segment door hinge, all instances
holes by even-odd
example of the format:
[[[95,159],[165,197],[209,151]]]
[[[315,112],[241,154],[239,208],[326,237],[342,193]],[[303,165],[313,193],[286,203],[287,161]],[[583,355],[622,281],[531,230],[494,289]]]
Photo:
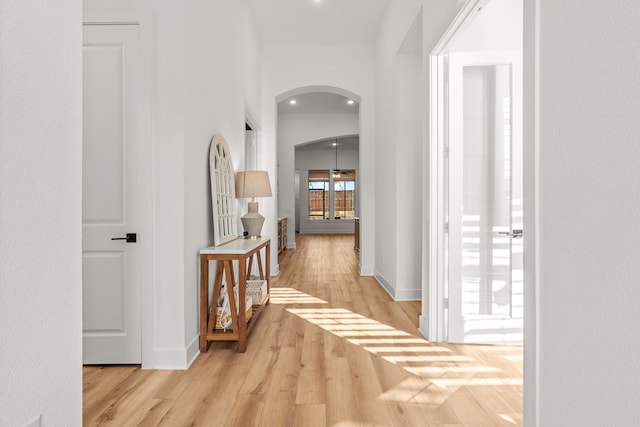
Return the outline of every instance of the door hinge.
[[[445,223],[444,224],[444,232],[448,234],[449,232],[449,223],[447,222]]]
[[[443,156],[446,160],[447,159],[449,158],[449,154],[450,152],[449,147],[444,147],[443,150]]]
[[[444,298],[443,303],[443,307],[444,309],[448,309],[449,307],[449,298]]]

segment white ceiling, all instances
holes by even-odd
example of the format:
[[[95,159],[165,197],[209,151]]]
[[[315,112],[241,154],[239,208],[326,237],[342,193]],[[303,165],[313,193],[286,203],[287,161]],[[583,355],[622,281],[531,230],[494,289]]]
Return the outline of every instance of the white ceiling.
[[[294,151],[305,151],[328,150],[336,151],[336,146],[333,145],[336,141],[338,145],[338,151],[343,150],[359,150],[359,136],[355,135],[356,136],[345,136],[317,141],[296,146]]]
[[[261,42],[265,44],[371,44],[375,41],[376,34],[389,0],[248,0],[257,27]]]
[[[315,92],[298,95],[288,98],[278,103],[278,113],[293,114],[357,114],[359,111],[359,106],[357,102],[351,105],[348,104],[349,99],[343,96],[335,94],[323,92]],[[290,102],[292,100],[297,101],[293,106]]]
[[[256,25],[261,43],[265,45],[352,44],[373,44],[389,0],[247,0]],[[293,97],[297,101],[295,105],[288,104],[291,98],[279,102],[278,113],[335,114],[358,114],[359,104],[347,105],[348,99],[342,96],[328,93],[309,93]]]

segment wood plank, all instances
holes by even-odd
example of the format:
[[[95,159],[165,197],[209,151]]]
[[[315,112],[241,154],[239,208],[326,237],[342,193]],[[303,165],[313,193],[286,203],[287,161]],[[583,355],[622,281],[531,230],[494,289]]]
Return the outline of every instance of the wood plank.
[[[372,354],[357,346],[350,345],[346,348],[352,379],[353,388],[355,395],[359,397],[355,400],[360,420],[366,423],[372,424],[393,425],[402,425],[402,415],[396,402],[381,400],[383,391],[377,376],[375,367],[372,360]]]
[[[304,340],[302,350],[300,363],[301,367],[297,385],[296,400],[296,405],[307,404],[324,404],[326,392],[325,386],[324,363],[324,333],[322,329],[308,322],[305,327],[304,334]]]
[[[294,397],[288,389],[284,391],[276,392],[271,392],[266,395],[265,405],[262,414],[261,418],[258,423],[259,427],[288,426],[293,425],[295,413],[295,395]]]
[[[300,369],[295,402],[297,404],[324,404],[326,395],[324,369],[317,369],[304,367]]]
[[[139,366],[115,366],[101,367],[89,366],[84,368],[85,373],[83,380],[83,422],[85,425],[96,417],[105,408],[112,397],[122,392],[122,388],[118,388],[121,383],[126,380],[136,376],[139,371]]]
[[[139,366],[110,366],[102,368],[103,376],[93,376],[91,383],[84,383],[83,406],[83,425],[90,425],[100,418],[109,418],[103,414],[113,411],[114,407],[113,403],[117,401],[123,402],[122,396],[136,384],[140,380],[141,372]]]
[[[334,425],[345,422],[357,424],[361,414],[358,413],[356,401],[356,396],[352,381],[352,374],[350,368],[348,359],[343,356],[338,358],[327,358],[325,362],[326,384],[327,420],[328,425]]]
[[[132,415],[132,417],[124,422],[123,426],[138,426],[153,427],[159,425],[173,403],[170,399],[145,399]]]
[[[225,426],[234,427],[240,426],[247,427],[259,425],[262,418],[265,402],[265,395],[261,393],[239,393],[237,398],[226,419]],[[211,424],[216,424],[216,422],[212,420]]]
[[[143,371],[137,366],[86,366],[83,371],[83,425],[213,426],[284,426],[383,425],[457,427],[522,426],[522,347],[429,343],[416,331],[421,307],[419,302],[393,302],[374,278],[357,276],[357,256],[353,250],[353,236],[297,235],[297,249],[284,251],[280,258],[280,274],[271,281],[272,303],[263,307],[259,321],[254,324],[245,354],[236,353],[236,342],[212,342],[208,352],[202,353],[187,371]]]
[[[466,387],[459,387],[447,397],[447,401],[454,411],[459,421],[463,426],[478,427],[496,427],[501,425],[497,414],[491,412],[490,408],[485,408],[476,401]]]
[[[169,374],[167,371],[160,372],[144,371],[134,378],[130,377],[133,381],[127,383],[123,383],[123,393],[115,395],[102,411],[101,410],[95,419],[89,421],[89,424],[94,423],[99,424],[108,423],[114,425],[133,425],[141,419],[145,417],[147,413],[151,408],[156,406],[157,401],[150,405],[148,401]]]
[[[323,427],[327,426],[326,419],[326,405],[322,404],[296,404],[294,408],[294,420],[293,427]]]
[[[233,358],[234,351],[230,349],[222,351],[216,351],[213,344],[206,355],[212,354],[214,357],[210,358],[209,363],[204,364],[197,375],[189,375],[189,384],[179,396],[175,399],[173,404],[170,409],[162,419],[159,425],[170,426],[197,423],[199,415],[213,402],[222,394],[216,387],[220,376],[225,369],[229,366],[230,362]]]

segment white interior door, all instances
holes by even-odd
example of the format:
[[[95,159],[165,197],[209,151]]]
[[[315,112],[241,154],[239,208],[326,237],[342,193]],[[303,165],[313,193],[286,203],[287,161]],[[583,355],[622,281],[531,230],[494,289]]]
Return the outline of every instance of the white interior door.
[[[141,78],[139,30],[138,25],[83,25],[83,288],[83,359],[85,364],[141,364],[141,285],[143,278],[143,249],[150,242],[148,206],[150,196],[149,125]]]
[[[522,76],[521,53],[516,51],[459,53],[449,55],[449,164],[448,197],[449,244],[448,259],[448,319],[449,341],[504,344],[521,344],[523,339],[523,273],[522,136]]]

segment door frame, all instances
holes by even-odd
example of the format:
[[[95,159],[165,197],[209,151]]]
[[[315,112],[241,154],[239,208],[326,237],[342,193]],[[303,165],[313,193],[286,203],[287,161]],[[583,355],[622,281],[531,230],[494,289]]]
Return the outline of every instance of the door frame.
[[[426,338],[434,342],[444,342],[447,338],[447,324],[445,312],[446,278],[446,256],[447,250],[445,242],[445,180],[443,174],[445,163],[448,126],[447,115],[443,114],[448,108],[448,61],[446,57],[451,47],[458,37],[471,23],[480,9],[487,4],[490,0],[468,0],[454,19],[428,57],[430,96],[429,120],[430,124],[429,165],[429,192],[428,257],[429,273],[427,277],[428,308]]]
[[[156,26],[154,16],[149,12],[144,11],[116,10],[83,10],[83,16],[82,25],[137,25],[139,29],[140,50],[141,88],[142,98],[146,104],[144,111],[146,115],[145,119],[148,135],[146,139],[148,156],[146,168],[149,172],[145,178],[145,185],[149,190],[143,202],[144,208],[143,216],[150,219],[137,231],[141,237],[139,241],[141,255],[140,302],[141,364],[142,369],[154,367],[154,348],[155,344],[154,333],[153,275],[154,269],[153,250],[154,246],[153,183],[153,124],[155,120],[152,107],[153,103],[155,82],[153,66],[155,62],[154,51],[154,39],[156,32]]]
[[[538,359],[537,336],[537,312],[541,309],[537,293],[537,204],[538,200],[537,187],[539,176],[538,148],[539,86],[540,71],[539,66],[540,34],[538,19],[540,4],[538,0],[523,0],[523,186],[524,214],[523,229],[528,233],[524,245],[524,348],[523,419],[525,427],[537,426],[538,401],[537,396]],[[425,195],[425,211],[429,216],[424,225],[423,240],[426,252],[425,261],[429,269],[424,276],[423,296],[429,299],[423,304],[425,325],[421,320],[421,331],[429,340],[438,341],[438,312],[441,308],[438,303],[438,249],[442,249],[437,238],[442,235],[443,223],[439,223],[438,210],[438,164],[443,152],[438,136],[442,130],[437,111],[439,100],[438,59],[447,43],[461,27],[468,16],[480,2],[469,0],[462,8],[433,50],[425,53],[424,60],[430,91],[430,98],[426,100],[428,107],[429,132],[425,135],[428,157],[424,166],[429,168],[425,175],[425,187],[430,193]]]

